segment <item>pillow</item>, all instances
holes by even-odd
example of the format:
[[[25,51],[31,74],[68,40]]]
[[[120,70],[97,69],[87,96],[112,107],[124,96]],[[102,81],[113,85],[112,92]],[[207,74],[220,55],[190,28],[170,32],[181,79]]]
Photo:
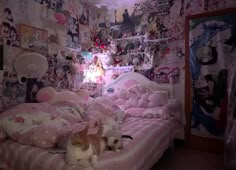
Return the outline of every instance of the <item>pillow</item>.
[[[71,122],[78,123],[76,122],[81,122],[85,117],[85,111],[87,108],[86,104],[84,103],[77,102],[69,100],[67,101],[60,101],[52,105],[56,108],[56,109],[59,114],[59,116]]]
[[[70,91],[64,91],[58,92],[52,87],[43,87],[45,88],[41,88],[37,93],[36,98],[38,102],[46,102],[52,104],[56,103],[60,101],[65,101],[69,100],[78,101],[82,101],[87,102],[89,99],[88,92],[85,90],[81,90],[77,91],[77,93]]]
[[[138,85],[132,86],[132,87],[128,89],[128,93],[134,93],[138,95],[139,96],[144,93],[148,93],[152,92],[152,90],[140,84],[136,84]]]
[[[152,107],[161,106],[168,104],[168,92],[164,91],[157,91],[149,95],[148,99],[149,101],[148,107]]]
[[[3,139],[7,137],[9,137],[13,140],[18,142],[22,144],[27,144],[36,146],[44,148],[53,147],[56,141],[58,135],[63,132],[64,127],[68,126],[69,122],[56,115],[56,114],[44,112],[40,110],[34,110],[34,112],[20,111],[14,113],[16,114],[12,114],[8,116],[6,116],[0,119],[0,137]],[[58,129],[61,128],[63,129]]]
[[[128,98],[130,98],[126,101],[125,106],[126,109],[133,107],[152,108],[160,106],[164,106],[164,105],[168,104],[168,92],[166,91],[153,91],[150,89],[144,86],[140,85],[135,85],[137,86],[134,86],[129,89],[128,90]]]
[[[59,137],[65,134],[70,132],[70,129],[69,129],[65,127],[58,127],[50,126],[42,125],[44,126],[39,126],[32,129],[26,133],[22,135],[19,135],[19,137],[17,141],[18,142],[22,144],[32,145],[37,147],[44,148],[50,148],[55,147],[55,146],[58,142]]]
[[[97,97],[91,104],[86,112],[86,114],[90,117],[97,117],[99,119],[106,117],[111,118],[120,122],[122,122],[124,120],[125,116],[124,112],[108,97]]]
[[[169,119],[170,115],[170,112],[168,108],[166,107],[162,107],[148,108],[132,107],[134,108],[130,108],[126,110],[125,109],[125,113],[126,113],[128,117],[134,117],[145,118],[152,119],[156,118],[165,119]]]
[[[18,105],[17,105],[7,110],[0,114],[0,119],[1,119],[7,116],[14,115],[21,112],[32,113],[33,113],[38,110],[43,111],[41,112],[54,113],[56,112],[54,107],[51,105],[47,103],[23,103]]]

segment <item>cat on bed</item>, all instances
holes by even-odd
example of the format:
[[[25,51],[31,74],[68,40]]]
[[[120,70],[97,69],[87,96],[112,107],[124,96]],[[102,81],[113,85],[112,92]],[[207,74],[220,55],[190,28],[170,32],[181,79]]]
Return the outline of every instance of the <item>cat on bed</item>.
[[[98,155],[102,153],[106,148],[106,142],[104,138],[103,136],[102,138],[102,128],[99,128],[98,133],[96,134],[90,135],[86,134],[88,133],[88,127],[85,128],[85,129],[79,132],[77,132],[71,135],[67,143],[66,150],[66,160],[67,164],[72,165],[76,164],[78,161],[81,166],[86,167],[90,166],[95,167],[97,166],[97,159]]]
[[[97,166],[97,159],[99,154],[106,150],[119,151],[123,148],[123,143],[122,138],[128,138],[132,139],[133,138],[128,135],[121,135],[121,133],[117,131],[113,130],[108,131],[105,135],[104,137],[103,134],[103,130],[104,132],[103,126],[99,126],[98,133],[96,134],[88,134],[88,127],[86,127],[83,131],[77,132],[71,135],[67,143],[66,150],[66,160],[67,164],[72,165],[77,164],[77,160],[81,166],[86,167],[90,166],[95,167]]]

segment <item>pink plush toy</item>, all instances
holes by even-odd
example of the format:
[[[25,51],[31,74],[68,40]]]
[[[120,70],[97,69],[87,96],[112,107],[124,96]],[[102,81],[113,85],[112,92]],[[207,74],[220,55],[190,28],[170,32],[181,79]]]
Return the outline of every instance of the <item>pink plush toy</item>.
[[[152,108],[162,106],[168,104],[168,92],[166,91],[151,91],[150,89],[140,85],[136,85],[128,90],[128,99],[125,104],[125,108],[127,109],[133,107],[148,108]]]
[[[56,91],[53,87],[46,87],[39,90],[36,96],[37,101],[40,102],[46,102],[50,104],[54,104],[60,101],[66,101],[70,100],[77,101],[81,100],[83,101],[87,101],[89,98],[88,92],[85,90],[80,90],[76,93],[71,91],[67,91],[57,92]]]

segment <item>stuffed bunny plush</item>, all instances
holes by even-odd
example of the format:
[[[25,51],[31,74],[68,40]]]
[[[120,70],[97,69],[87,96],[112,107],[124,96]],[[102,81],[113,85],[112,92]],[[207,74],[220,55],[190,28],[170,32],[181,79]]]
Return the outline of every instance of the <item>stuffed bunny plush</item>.
[[[70,100],[77,101],[85,101],[89,100],[89,96],[87,91],[85,90],[80,90],[76,93],[71,91],[67,91],[57,92],[56,91],[53,87],[45,87],[41,89],[40,89],[36,95],[36,98],[38,102],[46,102],[50,104],[54,104],[60,101],[66,101]]]

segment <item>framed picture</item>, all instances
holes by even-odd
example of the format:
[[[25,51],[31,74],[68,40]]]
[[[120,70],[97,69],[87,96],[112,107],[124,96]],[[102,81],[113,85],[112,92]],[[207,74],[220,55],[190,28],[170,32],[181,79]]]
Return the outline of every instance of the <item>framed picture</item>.
[[[185,71],[185,109],[187,121],[187,134],[188,135],[191,143],[191,139],[196,143],[196,138],[201,139],[201,143],[205,143],[202,141],[208,141],[209,148],[214,145],[211,141],[219,141],[218,144],[224,142],[220,142],[224,138],[227,121],[228,109],[228,97],[227,90],[228,86],[227,82],[232,61],[235,57],[236,47],[235,49],[236,41],[236,9],[231,8],[231,9],[200,14],[186,17],[185,28],[186,35],[185,36],[185,52],[186,56]]]
[[[26,25],[22,24],[19,25],[20,40],[20,44],[21,48],[22,48],[34,51],[43,52],[47,52],[48,50],[48,34],[47,30],[45,30],[41,29]]]

